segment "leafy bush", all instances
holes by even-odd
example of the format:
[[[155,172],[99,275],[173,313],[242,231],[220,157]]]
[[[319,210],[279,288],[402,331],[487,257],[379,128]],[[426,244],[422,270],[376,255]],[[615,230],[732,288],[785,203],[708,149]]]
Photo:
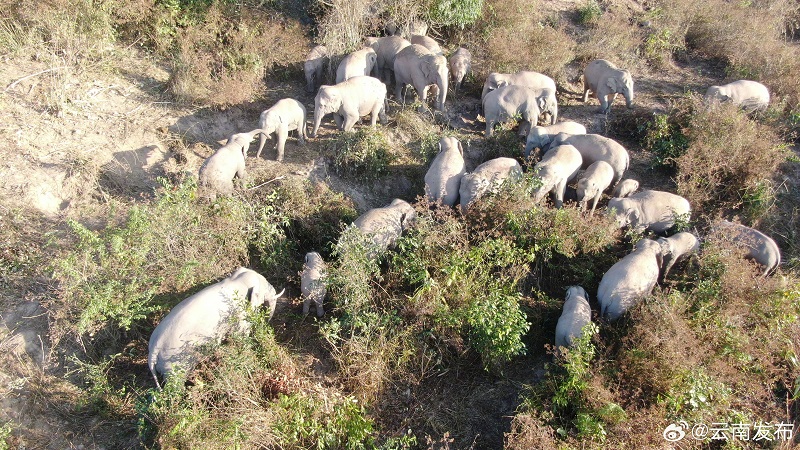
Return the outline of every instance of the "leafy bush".
[[[674,168],[676,164],[676,160],[687,151],[689,144],[687,137],[682,133],[680,124],[676,123],[675,117],[667,114],[657,114],[653,115],[653,120],[645,125],[645,129],[644,146],[650,150],[653,154],[653,166],[660,166]]]
[[[457,26],[462,28],[473,23],[480,17],[483,7],[483,0],[434,0],[428,13],[428,17],[437,24],[444,26]]]
[[[336,172],[345,176],[363,178],[376,178],[388,173],[388,167],[394,159],[389,142],[383,132],[377,128],[364,127],[352,132],[341,134],[327,145],[327,151],[333,154],[333,167]]]
[[[585,25],[589,24],[593,24],[597,22],[603,14],[603,11],[599,5],[596,0],[587,0],[577,11],[577,15],[578,23]]]
[[[373,421],[365,416],[365,409],[352,397],[319,398],[312,396],[280,394],[272,408],[277,417],[273,426],[280,446],[284,448],[312,448],[364,449],[373,447]]]

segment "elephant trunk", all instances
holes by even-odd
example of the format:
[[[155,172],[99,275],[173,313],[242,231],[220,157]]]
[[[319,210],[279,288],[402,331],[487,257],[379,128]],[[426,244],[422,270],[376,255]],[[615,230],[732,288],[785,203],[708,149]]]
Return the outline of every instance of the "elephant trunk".
[[[321,111],[320,107],[315,109],[314,120],[314,125],[311,133],[311,137],[316,137],[319,128],[323,117],[325,114]]]
[[[259,146],[257,151],[256,158],[258,158],[264,147],[266,142],[267,136],[265,130],[262,130],[261,134],[260,132]]]
[[[442,111],[444,110],[444,105],[446,98],[448,87],[449,82],[448,75],[445,70],[445,74],[440,74],[438,82],[439,92],[437,96],[436,109]]]
[[[632,105],[633,95],[633,90],[628,90],[625,95],[627,109],[628,108],[630,109],[634,107]]]
[[[314,91],[315,83],[314,77],[313,73],[306,73],[306,79],[307,83],[306,90],[308,93],[312,93]]]
[[[550,122],[551,126],[557,122],[558,112],[558,107],[556,103],[554,103],[551,109],[550,114],[551,118]]]

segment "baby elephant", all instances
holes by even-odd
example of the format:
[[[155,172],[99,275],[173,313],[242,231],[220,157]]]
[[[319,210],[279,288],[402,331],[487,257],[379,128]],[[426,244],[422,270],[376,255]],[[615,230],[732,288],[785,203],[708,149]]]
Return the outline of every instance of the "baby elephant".
[[[547,152],[539,163],[534,166],[533,170],[542,181],[542,185],[533,192],[534,200],[538,203],[549,192],[553,192],[555,199],[555,206],[560,209],[563,205],[563,201],[567,183],[575,177],[579,171],[582,163],[582,159],[580,154],[576,148],[570,145],[561,145]]]
[[[635,246],[634,251],[624,257],[612,266],[604,275],[599,284],[597,297],[601,307],[601,315],[613,321],[619,318],[639,301],[643,297],[649,295],[656,284],[659,276],[659,269],[661,265],[661,245],[655,241],[647,239],[641,239]]]
[[[632,101],[634,97],[634,84],[633,79],[629,71],[620,69],[612,63],[606,60],[598,59],[589,63],[585,69],[583,78],[584,84],[584,93],[583,100],[585,104],[588,100],[590,90],[600,102],[600,107],[599,111],[603,113],[608,113],[613,102],[618,94],[622,94],[625,98],[627,107],[632,109]]]
[[[527,159],[534,148],[544,149],[550,144],[556,135],[563,132],[572,135],[579,135],[586,134],[586,129],[582,124],[571,121],[564,121],[546,126],[532,126],[527,136],[525,150],[525,156]]]
[[[595,208],[603,193],[610,185],[614,177],[614,170],[611,165],[603,161],[596,161],[589,166],[586,170],[579,178],[577,184],[577,200],[583,209],[585,210],[590,200],[593,202],[589,216],[593,215]]]
[[[373,259],[381,255],[387,249],[393,246],[396,241],[406,229],[410,228],[416,218],[416,210],[407,202],[400,199],[394,199],[388,206],[372,209],[361,215],[353,222],[353,226],[361,231],[361,233],[370,239],[373,245],[369,252],[369,258]]]
[[[699,249],[699,240],[692,233],[686,232],[681,232],[667,238],[661,237],[656,241],[661,245],[662,251],[663,263],[661,267],[661,280],[665,280],[672,266],[676,263],[687,258],[691,255],[696,253]]]
[[[460,46],[449,59],[449,67],[454,83],[453,87],[455,92],[458,92],[466,76],[471,70],[471,53],[466,49]]]
[[[158,324],[150,337],[149,344],[148,366],[159,390],[158,373],[166,377],[173,370],[178,367],[188,370],[192,368],[198,357],[199,346],[221,341],[224,336],[234,330],[244,334],[250,331],[250,324],[246,318],[248,312],[266,303],[270,306],[270,319],[274,312],[277,300],[284,291],[277,294],[272,285],[259,273],[242,267],[226,278],[205,288],[176,305]]]
[[[612,196],[616,198],[623,198],[628,196],[635,192],[639,187],[639,181],[632,179],[624,179],[618,183],[613,192]]]
[[[705,101],[709,103],[714,101],[723,102],[729,101],[748,112],[763,110],[767,109],[770,99],[770,95],[767,87],[760,83],[755,81],[745,80],[739,80],[720,86],[712,86],[708,88],[705,97]]]
[[[439,142],[439,152],[433,161],[424,178],[426,195],[431,202],[439,202],[448,206],[454,206],[458,199],[460,183],[466,171],[462,144],[454,137],[442,137]]]
[[[733,242],[747,250],[746,257],[755,261],[766,269],[761,276],[766,277],[780,265],[781,260],[781,256],[779,248],[773,239],[767,236],[761,232],[752,228],[725,220],[723,220],[714,228],[725,236],[731,238]]]
[[[461,181],[459,190],[460,202],[462,212],[466,212],[469,205],[484,195],[497,192],[502,186],[507,179],[512,180],[519,180],[522,176],[522,168],[516,160],[512,158],[501,157],[487,161],[480,165],[471,173],[465,174]]]
[[[326,264],[318,252],[310,252],[305,255],[305,260],[301,277],[301,292],[303,300],[303,316],[308,315],[311,303],[315,304],[317,317],[324,316],[323,301],[326,295],[326,287],[324,279],[326,275]]]
[[[286,98],[278,101],[275,105],[261,113],[259,120],[259,127],[262,132],[260,136],[259,147],[256,156],[258,158],[264,147],[267,137],[274,132],[277,138],[277,161],[283,161],[285,144],[288,137],[289,131],[297,130],[299,145],[304,145],[306,137],[306,109],[304,105],[297,100]]]
[[[217,193],[226,194],[233,194],[234,186],[233,179],[238,178],[242,184],[246,177],[245,159],[248,147],[256,135],[264,131],[259,129],[246,133],[235,134],[228,138],[227,143],[207,159],[199,169],[199,185],[203,192],[201,195],[215,200]]]
[[[562,314],[559,318],[556,328],[555,345],[558,347],[572,347],[577,339],[581,337],[585,326],[591,322],[591,310],[588,300],[588,295],[582,287],[578,286],[572,286],[568,288]]]
[[[690,218],[691,209],[688,201],[683,197],[667,192],[651,190],[646,190],[624,198],[612,198],[608,204],[608,211],[613,213],[619,227],[630,226],[640,231],[650,230],[657,234],[663,234],[673,226],[679,218],[685,220]]]

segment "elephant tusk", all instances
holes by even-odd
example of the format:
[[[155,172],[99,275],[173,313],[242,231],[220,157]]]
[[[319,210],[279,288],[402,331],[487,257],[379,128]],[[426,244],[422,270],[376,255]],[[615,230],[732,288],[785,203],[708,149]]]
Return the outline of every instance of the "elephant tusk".
[[[274,298],[277,299],[281,297],[284,293],[285,291],[285,287],[281,292],[275,295]]]

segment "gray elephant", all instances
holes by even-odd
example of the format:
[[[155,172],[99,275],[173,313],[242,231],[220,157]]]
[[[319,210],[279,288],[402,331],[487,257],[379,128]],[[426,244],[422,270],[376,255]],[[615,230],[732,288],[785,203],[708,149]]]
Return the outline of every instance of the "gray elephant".
[[[700,245],[698,238],[690,232],[681,232],[666,238],[661,237],[656,240],[662,247],[662,255],[663,259],[661,269],[660,281],[665,280],[673,265],[681,261],[698,252]]]
[[[423,104],[422,109],[426,106],[428,86],[435,85],[438,89],[435,105],[436,110],[443,110],[448,88],[449,78],[448,60],[443,56],[434,54],[424,47],[417,44],[413,44],[402,49],[397,55],[394,62],[394,72],[396,80],[395,94],[398,101],[404,103],[404,93],[408,85],[412,85]]]
[[[630,157],[627,150],[620,144],[612,139],[596,134],[572,135],[564,133],[560,133],[552,139],[550,147],[566,144],[575,146],[581,154],[583,159],[583,168],[585,169],[594,162],[602,160],[610,164],[614,169],[614,179],[612,185],[619,181],[629,166]]]
[[[327,292],[325,282],[327,266],[321,256],[318,252],[309,252],[305,256],[303,269],[301,273],[301,293],[303,300],[303,316],[308,315],[311,303],[315,304],[317,317],[322,317],[324,314],[323,302]]]
[[[435,55],[443,55],[443,51],[437,42],[433,39],[427,36],[414,34],[416,35],[411,35],[410,40],[411,44],[415,44],[423,46]]]
[[[284,156],[284,151],[285,145],[289,132],[295,130],[298,132],[298,140],[300,145],[304,145],[306,137],[306,109],[304,105],[297,100],[286,98],[278,101],[270,108],[262,112],[259,119],[259,127],[261,132],[258,150],[256,156],[258,158],[264,147],[267,137],[274,132],[277,139],[277,161],[282,161]]]
[[[663,234],[673,227],[678,219],[689,220],[691,212],[690,204],[686,199],[678,195],[667,192],[651,190],[645,190],[624,198],[612,198],[608,204],[608,211],[615,219],[619,227],[630,226],[639,231],[650,230],[657,234]]]
[[[531,126],[530,130],[527,135],[525,150],[525,156],[527,159],[534,148],[545,149],[552,141],[556,135],[562,132],[573,135],[577,135],[586,134],[587,130],[582,124],[571,121],[564,121],[545,126]]]
[[[601,307],[601,315],[612,321],[619,318],[645,296],[649,295],[656,284],[659,276],[659,270],[662,261],[661,246],[655,241],[648,239],[642,239],[635,246],[634,251],[622,258],[609,269],[603,276],[598,287],[597,299]]]
[[[317,45],[308,54],[304,63],[304,72],[307,84],[306,91],[310,93],[315,91],[324,81],[324,70],[329,58],[327,48],[322,45]]]
[[[261,275],[254,271],[242,267],[226,278],[205,288],[177,304],[159,323],[154,330],[149,341],[148,367],[160,390],[157,374],[167,377],[171,371],[179,367],[189,371],[197,360],[199,347],[205,344],[218,343],[230,332],[248,333],[251,325],[247,320],[247,313],[266,303],[270,306],[270,319],[274,312],[277,300],[284,292],[277,293],[273,286]]]
[[[431,202],[439,202],[448,206],[454,206],[458,199],[460,183],[466,171],[463,148],[461,142],[454,137],[442,137],[439,142],[439,152],[432,162],[424,178],[426,195]]]
[[[603,192],[610,186],[614,176],[614,171],[610,164],[603,161],[596,161],[590,165],[582,175],[578,178],[576,190],[577,192],[577,200],[583,210],[586,210],[589,201],[592,201],[592,206],[589,215],[593,215],[597,204],[601,197]]]
[[[519,180],[522,176],[522,168],[516,160],[512,158],[500,157],[485,162],[480,165],[471,173],[467,173],[462,177],[459,189],[460,204],[462,212],[466,212],[467,208],[474,202],[485,195],[498,192],[499,190],[507,180],[514,181]]]
[[[234,179],[238,179],[243,184],[246,178],[245,158],[250,144],[258,133],[262,133],[262,130],[258,129],[247,133],[238,133],[229,137],[226,144],[205,160],[199,170],[198,178],[202,196],[212,199],[216,198],[216,194],[231,194],[234,190]]]
[[[494,72],[489,74],[484,84],[481,97],[482,102],[488,93],[503,86],[510,85],[522,86],[534,89],[550,89],[555,94],[557,90],[555,82],[552,78],[540,73],[531,71],[521,71],[513,74],[499,73]],[[554,119],[551,123],[555,123]]]
[[[563,201],[567,183],[573,179],[580,170],[582,163],[582,159],[580,154],[576,148],[570,145],[563,145],[552,149],[545,154],[541,161],[534,166],[533,171],[541,180],[542,184],[533,191],[534,201],[539,202],[548,193],[553,193],[555,206],[560,209],[563,205]]]
[[[705,102],[710,103],[715,101],[720,102],[731,102],[746,111],[750,112],[767,109],[770,100],[770,96],[768,88],[759,82],[747,80],[739,80],[720,86],[712,86],[708,88],[705,97]]]
[[[564,302],[562,313],[557,322],[555,336],[555,343],[556,347],[572,347],[577,339],[583,335],[585,326],[591,322],[591,308],[588,301],[588,295],[582,286],[572,286],[567,289],[565,304]]]
[[[619,182],[616,186],[612,194],[612,197],[619,198],[623,198],[628,196],[637,191],[639,187],[639,181],[632,179],[624,179]]]
[[[399,36],[388,36],[379,38],[367,38],[367,45],[371,46],[376,51],[377,57],[374,71],[376,76],[384,82],[390,84],[392,83],[392,79],[394,72],[394,64],[397,54],[403,49],[411,45],[409,41]]]
[[[752,228],[725,220],[722,220],[715,226],[714,231],[721,232],[725,237],[730,239],[737,245],[745,248],[747,252],[745,256],[761,265],[765,269],[761,276],[765,277],[778,268],[781,262],[781,256],[779,248],[773,239],[761,232]]]
[[[612,63],[606,60],[598,59],[589,63],[585,69],[583,77],[584,88],[583,101],[587,103],[590,90],[600,102],[600,112],[605,113],[609,111],[612,104],[618,94],[622,94],[625,98],[627,107],[632,109],[632,103],[634,96],[634,84],[633,79],[629,71],[620,69]]]
[[[520,130],[527,129],[529,124],[532,128],[538,124],[539,115],[544,112],[549,112],[552,118],[558,115],[554,92],[549,89],[532,89],[515,85],[507,85],[488,93],[482,102],[484,115],[486,122],[486,136],[492,136],[496,124],[509,121],[517,117],[521,117]]]
[[[323,117],[333,112],[337,127],[346,132],[350,131],[362,116],[371,115],[371,126],[374,127],[379,117],[383,125],[387,124],[386,112],[386,86],[376,78],[367,76],[357,76],[336,85],[325,85],[321,86],[315,98],[314,126],[311,134],[312,138],[316,136]]]
[[[371,241],[371,247],[368,251],[368,257],[372,259],[379,256],[394,244],[404,231],[412,226],[416,218],[416,210],[407,202],[400,199],[395,199],[386,207],[374,208],[364,213],[355,220],[352,225]]]
[[[466,49],[460,46],[450,57],[448,61],[451,75],[454,82],[453,89],[454,87],[454,92],[458,92],[466,76],[471,70],[471,59],[472,61],[471,53]]]
[[[367,76],[371,75],[376,64],[377,60],[377,54],[372,47],[366,47],[353,52],[344,57],[337,68],[336,77],[336,83],[340,83],[349,79],[355,76]]]

